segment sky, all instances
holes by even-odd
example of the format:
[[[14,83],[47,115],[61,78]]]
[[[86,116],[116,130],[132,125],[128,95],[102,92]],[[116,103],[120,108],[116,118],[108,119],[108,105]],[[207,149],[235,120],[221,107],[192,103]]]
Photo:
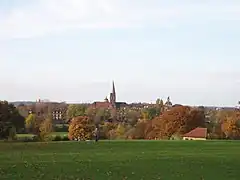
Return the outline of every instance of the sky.
[[[194,105],[235,106],[240,99],[240,14],[240,0],[234,0],[152,0],[0,0],[0,99],[9,101],[26,100],[47,99],[55,101],[78,102],[90,102],[103,100],[111,91],[113,79],[115,83],[118,101],[135,102],[154,102],[158,98],[165,100],[169,95],[173,103]]]

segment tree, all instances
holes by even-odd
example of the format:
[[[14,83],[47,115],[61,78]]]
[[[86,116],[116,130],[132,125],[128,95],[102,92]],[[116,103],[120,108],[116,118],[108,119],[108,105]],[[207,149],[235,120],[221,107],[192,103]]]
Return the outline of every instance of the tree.
[[[111,135],[110,133],[113,129],[113,132],[115,128],[116,130],[116,124],[109,122],[104,122],[104,123],[100,125],[100,138],[107,139],[111,139]]]
[[[160,115],[160,109],[156,107],[150,107],[142,110],[142,115],[144,120],[151,120]]]
[[[94,130],[94,126],[90,120],[87,116],[79,116],[74,118],[73,118],[70,123],[69,127],[69,131],[68,135],[70,140],[76,140],[74,139],[81,140],[87,140],[92,138],[92,135]]]
[[[101,108],[97,109],[97,110],[95,118],[95,124],[98,124],[102,122],[106,121],[110,119],[111,115],[108,109],[104,108]]]
[[[0,138],[7,138],[9,135],[10,130],[13,128],[15,128],[17,132],[22,130],[24,127],[24,117],[21,116],[16,108],[13,104],[10,104],[6,101],[0,101]]]
[[[110,110],[110,119],[112,122],[116,122],[117,118],[117,110],[114,108]]]
[[[27,118],[25,120],[25,127],[27,132],[29,133],[38,134],[39,132],[39,125],[40,127],[39,117],[37,120],[37,116],[34,114],[29,114]]]
[[[96,109],[90,107],[88,108],[87,108],[85,112],[87,114],[85,115],[89,117],[88,118],[92,121],[94,121],[96,114]]]
[[[146,129],[146,125],[147,127],[148,122],[144,121],[140,121],[142,122],[138,122],[136,125],[135,130],[133,133],[133,137],[136,139],[145,139],[146,137],[146,133],[145,135]]]
[[[222,131],[221,124],[222,124],[221,120],[221,116],[218,115],[222,112],[216,110],[212,110],[212,109],[207,111],[205,108],[206,120],[206,126],[208,130],[209,134],[209,138],[214,139],[220,139],[224,138],[224,135]]]
[[[151,107],[147,109],[149,117],[149,120],[151,120],[155,118],[155,117],[160,115],[160,110],[158,110],[158,109],[154,107]]]
[[[53,126],[52,121],[51,119],[47,119],[45,120],[41,123],[39,128],[40,134],[39,133],[40,140],[45,141],[51,140],[51,133],[53,130]]]
[[[117,129],[116,127],[115,134],[117,139],[122,139],[126,136],[124,136],[125,132],[125,128],[123,124],[119,123],[121,124],[118,124]]]
[[[34,121],[35,123],[36,115],[34,114],[29,114],[25,120],[25,128],[27,129],[31,129],[29,128],[33,127]]]
[[[187,106],[183,106],[180,105],[173,107],[168,111],[165,111],[162,115],[152,120],[152,131],[154,131],[149,133],[154,134],[155,134],[156,138],[169,138],[174,134],[183,134],[197,127],[204,127],[205,125],[205,121],[204,114],[203,112],[198,110],[199,109],[194,109]]]
[[[19,104],[21,105],[17,106],[17,111],[18,109],[19,114],[25,118],[27,117],[29,112],[28,108],[29,107],[23,104]]]
[[[87,107],[83,105],[79,104],[70,104],[67,109],[67,119],[69,120],[75,117],[81,116],[85,116],[86,114]]]
[[[135,110],[128,110],[126,113],[126,118],[128,123],[133,126],[136,124],[139,119],[141,114],[137,111]]]
[[[232,112],[232,113],[233,114],[229,115],[223,119],[222,128],[222,130],[226,136],[226,138],[233,139],[240,139],[240,128],[239,124],[240,114],[236,112]]]

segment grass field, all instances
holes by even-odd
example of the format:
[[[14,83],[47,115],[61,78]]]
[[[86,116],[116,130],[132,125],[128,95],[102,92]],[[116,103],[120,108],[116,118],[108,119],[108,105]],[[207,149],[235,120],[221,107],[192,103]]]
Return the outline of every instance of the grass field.
[[[61,137],[68,136],[68,132],[53,132],[51,133],[52,137],[61,136]],[[28,138],[32,138],[36,135],[30,134],[17,134],[17,138],[20,139]]]
[[[99,143],[91,142],[61,142],[39,143],[0,143],[0,179],[18,180],[21,179],[59,179],[66,180],[71,179],[75,180],[80,179],[84,179],[105,180],[110,179],[114,180],[123,179],[139,180],[143,179],[150,180],[154,179],[173,180],[181,179],[184,180],[235,180],[240,179],[240,142],[236,141],[207,141],[203,142],[189,141],[100,141]]]

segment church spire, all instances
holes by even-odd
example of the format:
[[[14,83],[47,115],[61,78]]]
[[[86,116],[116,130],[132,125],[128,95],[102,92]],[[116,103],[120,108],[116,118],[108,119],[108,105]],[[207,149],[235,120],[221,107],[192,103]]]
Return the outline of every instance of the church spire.
[[[110,102],[114,108],[116,104],[116,94],[114,80],[112,83],[112,91],[110,95]]]
[[[116,95],[114,82],[113,80],[112,84],[113,88],[112,86],[112,92],[115,99],[116,101]]]

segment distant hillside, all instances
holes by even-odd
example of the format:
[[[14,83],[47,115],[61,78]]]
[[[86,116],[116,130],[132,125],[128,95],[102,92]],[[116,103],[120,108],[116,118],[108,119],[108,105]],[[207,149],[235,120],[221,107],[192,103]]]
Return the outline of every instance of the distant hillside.
[[[27,105],[31,105],[37,102],[31,101],[16,101],[14,102],[8,102],[14,105],[15,106],[19,106],[21,104]]]

